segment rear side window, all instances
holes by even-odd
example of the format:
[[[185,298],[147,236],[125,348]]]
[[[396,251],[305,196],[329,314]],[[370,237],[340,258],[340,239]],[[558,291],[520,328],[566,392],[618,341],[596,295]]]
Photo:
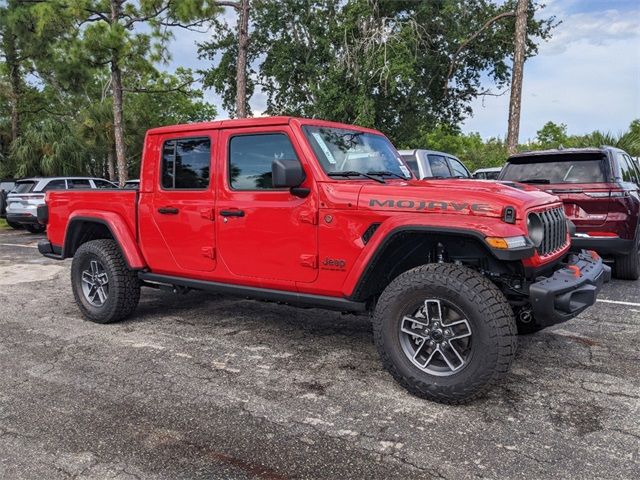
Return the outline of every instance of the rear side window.
[[[555,184],[568,183],[600,183],[605,182],[604,163],[603,159],[571,159],[555,161],[541,161],[535,162],[532,158],[533,161],[525,163],[508,163],[504,168],[503,180],[527,182],[535,182]]]
[[[211,145],[210,138],[185,138],[165,141],[162,152],[162,188],[167,189],[206,189],[209,185],[211,152]]]
[[[274,188],[272,182],[272,162],[277,159],[297,160],[297,156],[287,135],[278,133],[276,134],[244,135],[231,138],[229,148],[229,177],[230,187],[235,190],[261,190]]]
[[[117,188],[115,185],[110,182],[106,181],[107,180],[94,179],[93,181],[97,189],[113,189]]]
[[[30,181],[27,181],[23,182],[18,182],[14,185],[16,186],[11,191],[11,193],[29,193],[32,191],[36,184],[36,182]]]
[[[429,154],[428,159],[431,171],[432,176],[437,177],[450,177],[451,175],[447,161],[445,157],[440,155]]]
[[[626,182],[632,182],[637,183],[638,180],[634,165],[632,164],[632,160],[625,155],[620,153],[616,153],[616,157],[620,166],[622,176],[622,180]]]
[[[66,189],[66,183],[64,179],[60,179],[58,180],[52,180],[47,183],[42,190],[43,191],[45,192],[51,190],[57,190]]]
[[[68,179],[67,182],[68,188],[72,189],[73,188],[91,188],[90,180],[86,179]]]

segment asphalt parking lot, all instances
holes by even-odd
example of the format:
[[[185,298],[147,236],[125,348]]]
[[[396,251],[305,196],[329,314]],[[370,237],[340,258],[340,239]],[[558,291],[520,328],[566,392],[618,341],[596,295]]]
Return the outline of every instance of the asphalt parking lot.
[[[640,282],[613,282],[607,285],[598,304],[572,321],[520,339],[519,354],[507,382],[480,401],[461,407],[448,407],[414,398],[397,385],[379,364],[368,319],[312,309],[308,310],[194,292],[184,296],[144,289],[136,317],[119,324],[103,326],[83,321],[74,303],[69,283],[69,263],[43,259],[34,248],[40,236],[0,229],[0,479],[142,479],[245,478],[268,479],[309,478],[343,479],[362,478],[589,478],[634,479],[640,477]]]

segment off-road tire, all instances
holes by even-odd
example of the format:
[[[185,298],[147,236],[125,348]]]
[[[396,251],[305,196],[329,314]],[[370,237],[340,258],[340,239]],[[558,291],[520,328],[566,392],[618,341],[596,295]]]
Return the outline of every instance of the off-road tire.
[[[74,255],[71,268],[71,279],[73,292],[77,305],[84,316],[90,321],[103,324],[116,322],[124,319],[135,311],[140,297],[140,282],[136,272],[128,268],[119,246],[114,240],[101,239],[87,242],[81,245]],[[103,305],[98,307],[91,304],[84,295],[82,288],[82,273],[87,261],[97,259],[103,267],[108,277],[109,289],[107,298]]]
[[[616,278],[626,280],[638,280],[640,277],[640,234],[638,234],[638,238],[636,241],[636,248],[628,254],[615,257],[614,273]]]
[[[379,298],[373,317],[373,326],[375,343],[384,366],[399,383],[410,392],[423,398],[446,404],[463,404],[478,398],[506,376],[513,361],[517,347],[517,330],[513,312],[503,293],[489,280],[469,268],[450,264],[429,264],[417,267],[402,274],[392,281]],[[471,326],[472,336],[472,352],[469,362],[458,372],[446,377],[431,375],[415,366],[402,349],[399,331],[403,316],[407,315],[406,311],[422,299],[435,298],[450,302],[462,311]]]
[[[24,226],[30,233],[35,234],[43,233],[45,231],[46,227],[42,225],[28,224]]]

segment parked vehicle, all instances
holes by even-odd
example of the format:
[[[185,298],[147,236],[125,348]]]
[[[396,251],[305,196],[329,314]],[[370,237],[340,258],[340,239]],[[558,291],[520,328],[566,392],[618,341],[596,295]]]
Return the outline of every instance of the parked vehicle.
[[[400,150],[399,152],[402,158],[417,178],[421,179],[428,178],[471,178],[471,174],[461,160],[451,154],[430,150],[415,149],[411,150]]]
[[[6,214],[7,198],[8,194],[15,186],[15,181],[12,179],[2,179],[0,182],[0,218],[6,219]],[[21,225],[11,222],[7,222],[12,228],[17,229],[21,228]]]
[[[128,189],[139,189],[140,180],[138,179],[132,179],[134,180],[129,180],[125,182],[125,184],[123,188]]]
[[[318,120],[272,117],[173,126],[151,129],[146,136],[139,191],[48,191],[45,206],[38,207],[38,219],[48,226],[48,238],[37,246],[46,257],[61,259],[72,257],[71,280],[75,300],[86,319],[103,324],[120,320],[134,313],[143,286],[182,292],[199,289],[297,305],[372,315],[375,342],[385,367],[409,392],[444,403],[460,403],[476,397],[506,375],[516,351],[517,325],[526,332],[571,319],[592,304],[611,271],[598,257],[586,252],[569,256],[568,226],[559,199],[534,187],[465,180],[416,181],[390,142],[377,130]]]
[[[635,280],[640,277],[640,171],[626,152],[612,147],[565,149],[522,153],[511,156],[499,179],[535,184],[544,190],[560,197],[564,203],[565,213],[575,225],[575,232],[572,236],[572,243],[576,249],[593,249],[603,256],[615,261],[614,274],[618,278]]]
[[[114,184],[104,179],[88,177],[51,177],[47,178],[30,178],[18,180],[13,189],[7,196],[6,218],[9,223],[22,226],[32,233],[41,233],[46,228],[37,222],[37,207],[44,204],[46,192],[53,190],[82,189],[106,189],[110,190],[117,188]]]
[[[473,178],[477,179],[488,180],[494,180],[498,179],[501,171],[503,167],[492,167],[490,168],[486,168],[478,169],[473,172]]]

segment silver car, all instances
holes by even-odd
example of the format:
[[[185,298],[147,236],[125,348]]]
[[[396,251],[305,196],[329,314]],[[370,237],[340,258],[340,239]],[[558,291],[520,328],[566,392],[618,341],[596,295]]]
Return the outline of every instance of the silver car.
[[[116,185],[104,179],[88,177],[51,177],[49,178],[28,178],[17,181],[14,188],[7,196],[6,219],[12,224],[24,226],[30,233],[40,233],[46,228],[37,222],[37,207],[45,204],[45,195],[47,191],[57,189],[116,189]]]
[[[414,149],[412,150],[400,150],[399,152],[403,159],[419,179],[432,178],[472,178],[468,170],[458,158],[450,154],[442,152],[420,149]]]

